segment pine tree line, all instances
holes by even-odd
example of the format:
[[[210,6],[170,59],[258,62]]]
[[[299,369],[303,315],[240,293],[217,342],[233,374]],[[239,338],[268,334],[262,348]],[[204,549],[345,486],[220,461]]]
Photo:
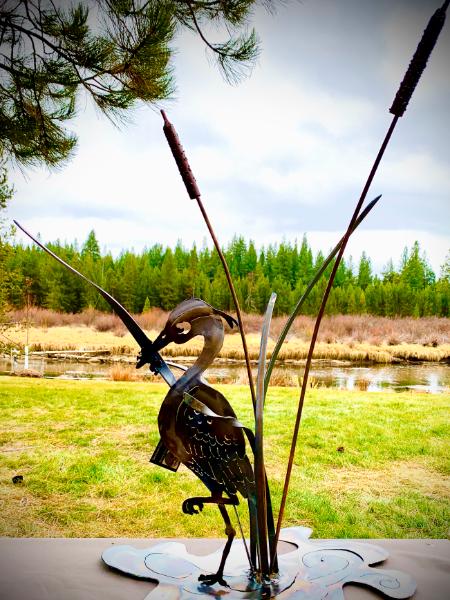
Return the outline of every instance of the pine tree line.
[[[169,310],[186,297],[197,296],[223,310],[233,311],[233,306],[227,284],[216,252],[206,247],[198,250],[195,245],[186,250],[180,241],[174,249],[157,244],[139,253],[125,251],[116,259],[109,253],[102,255],[95,233],[91,231],[81,250],[74,244],[53,243],[48,246],[62,258],[113,295],[131,312],[140,313],[154,306]],[[449,258],[438,280],[416,242],[410,249],[405,248],[397,270],[391,260],[380,276],[374,275],[370,258],[363,252],[357,266],[353,266],[351,259],[342,262],[339,267],[327,310],[328,314],[371,314],[383,316],[449,316],[450,290]],[[248,313],[263,313],[271,291],[278,293],[275,314],[289,314],[317,269],[323,264],[324,256],[320,251],[314,256],[305,236],[300,244],[282,243],[257,250],[253,242],[247,243],[243,237],[235,237],[225,250],[242,309]],[[109,311],[109,307],[95,290],[76,277],[35,246],[12,245],[6,265],[10,277],[5,299],[11,307],[22,308],[28,298],[34,305],[64,312],[79,312],[88,307]],[[316,315],[332,265],[310,295],[304,306],[304,314]]]

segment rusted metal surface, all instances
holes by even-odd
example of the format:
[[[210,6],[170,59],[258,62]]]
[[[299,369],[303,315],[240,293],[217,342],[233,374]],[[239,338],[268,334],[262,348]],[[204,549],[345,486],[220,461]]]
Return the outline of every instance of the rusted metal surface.
[[[430,19],[420,41],[402,81],[390,109],[391,113],[399,117],[403,116],[409,102],[424,70],[442,29],[445,23],[447,9],[450,1],[446,0],[441,7],[437,9]]]
[[[160,110],[164,121],[163,130],[173,155],[187,191],[190,198],[195,199],[199,198],[201,194],[195,178],[191,169],[185,153],[180,141],[177,133],[171,122],[168,119],[164,110]]]

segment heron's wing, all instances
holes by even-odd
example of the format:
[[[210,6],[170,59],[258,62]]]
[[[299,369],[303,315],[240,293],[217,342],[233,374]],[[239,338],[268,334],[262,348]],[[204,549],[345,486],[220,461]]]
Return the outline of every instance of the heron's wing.
[[[184,400],[178,409],[176,430],[190,456],[190,460],[185,464],[211,489],[222,489],[233,496],[238,491],[246,498],[254,486],[254,474],[246,453],[243,425],[235,418],[216,414],[194,396],[195,390],[190,393],[185,393]]]

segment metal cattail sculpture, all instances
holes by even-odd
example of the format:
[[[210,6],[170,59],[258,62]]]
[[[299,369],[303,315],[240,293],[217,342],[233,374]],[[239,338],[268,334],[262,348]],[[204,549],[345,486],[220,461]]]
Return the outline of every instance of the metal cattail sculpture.
[[[269,302],[261,338],[261,344],[258,371],[258,381],[256,395],[253,390],[253,382],[250,374],[249,380],[255,415],[255,437],[254,464],[257,506],[257,516],[258,530],[257,534],[258,566],[257,570],[261,577],[268,580],[278,572],[278,564],[276,548],[280,530],[275,531],[269,487],[265,473],[263,443],[263,412],[265,396],[273,365],[282,343],[295,317],[298,313],[302,304],[328,265],[344,243],[344,237],[324,263],[321,268],[308,287],[306,292],[299,301],[280,337],[269,365],[266,371],[266,350],[270,321],[276,296],[272,296]],[[229,269],[201,199],[201,194],[185,153],[175,129],[168,119],[164,111],[161,111],[164,121],[163,129],[189,196],[197,201],[223,265],[238,317],[248,372],[251,373],[246,346],[240,309]],[[370,203],[351,227],[353,232],[379,200],[380,195]]]
[[[168,119],[163,109],[161,112],[164,120],[164,125],[163,130],[190,198],[196,200],[213,242],[222,264],[235,307],[237,316],[242,343],[250,389],[254,411],[256,407],[256,401],[254,385],[244,327],[239,303],[229,268],[210,220],[208,216],[201,198],[201,193],[175,129]]]

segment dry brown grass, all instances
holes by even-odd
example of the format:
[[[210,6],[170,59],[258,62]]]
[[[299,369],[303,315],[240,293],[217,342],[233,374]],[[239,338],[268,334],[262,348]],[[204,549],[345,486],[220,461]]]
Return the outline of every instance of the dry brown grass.
[[[148,311],[139,315],[134,315],[137,321],[143,329],[148,330],[154,330],[159,331],[163,328],[165,324],[167,319],[168,313],[158,308],[153,308]]]
[[[116,315],[108,314],[100,314],[93,324],[93,328],[97,331],[102,332],[112,332],[116,334],[120,332],[122,335],[126,333],[126,329]]]
[[[42,328],[68,326],[85,326],[92,327],[98,331],[111,331],[115,332],[120,331],[126,332],[126,329],[119,317],[114,314],[102,312],[92,308],[89,308],[79,313],[62,313],[47,309],[31,306],[27,314],[26,309],[14,310],[9,312],[8,316],[10,321],[19,324],[25,324],[28,320],[33,326]],[[143,329],[151,329],[160,330],[164,326],[168,313],[157,308],[154,308],[142,314],[133,316]]]
[[[450,354],[450,319],[436,318],[412,319],[391,319],[378,317],[341,315],[325,317],[313,357],[325,360],[347,360],[358,362],[392,363],[400,360],[435,361],[449,360]],[[29,320],[36,324],[30,328],[29,337],[31,347],[34,351],[57,350],[92,350],[105,351],[113,355],[136,354],[137,345],[117,316],[98,312],[91,309],[77,315],[58,314],[48,310],[32,308]],[[296,319],[279,355],[280,360],[303,361],[307,356],[313,321],[312,317],[301,316]],[[245,318],[250,359],[256,361],[259,355],[260,329],[263,317],[248,314]],[[164,325],[168,314],[158,309],[152,310],[136,317],[152,340]],[[242,361],[244,357],[240,337],[237,333],[228,331],[221,354],[222,358]],[[163,350],[166,357],[197,356],[202,349],[202,340],[197,338],[182,346],[172,345]],[[273,320],[268,348],[269,357],[284,323],[284,318],[278,317]],[[26,329],[22,326],[8,331],[8,335],[18,347],[23,347],[26,339]],[[10,316],[17,320],[23,314],[18,311]]]
[[[369,387],[370,383],[371,382],[367,379],[358,379],[356,383],[357,389],[360,391],[367,391]]]
[[[35,326],[44,328],[49,327],[58,327],[66,325],[80,325],[93,326],[95,322],[100,316],[104,314],[99,311],[90,308],[78,314],[58,312],[48,309],[31,306],[27,314],[26,309],[18,309],[9,312],[10,321],[18,323],[25,323],[27,320]]]
[[[112,331],[100,332],[86,326],[64,326],[48,328],[30,328],[29,339],[31,351],[95,350],[113,355],[131,355],[136,353],[138,348],[136,342],[129,333],[118,335]],[[450,344],[446,343],[436,347],[416,344],[384,345],[378,346],[367,342],[335,343],[318,342],[315,349],[314,358],[325,360],[343,360],[364,363],[368,362],[386,364],[402,360],[423,361],[438,361],[447,360],[450,356]],[[306,359],[310,343],[291,337],[285,343],[279,355],[279,361],[301,361]],[[203,346],[202,338],[196,338],[182,346],[173,344],[164,349],[163,354],[167,357],[189,357],[198,356]],[[235,335],[227,335],[220,356],[221,358],[242,361],[244,357],[240,337]],[[256,361],[259,355],[259,335],[251,332],[247,337],[250,359]],[[18,347],[24,348],[27,332],[22,327],[9,330],[8,335]],[[270,358],[275,342],[271,339],[268,345],[268,355]],[[151,339],[157,336],[157,331],[147,331]]]
[[[50,328],[42,327],[31,327],[29,331],[29,341],[31,349],[35,351],[56,350],[90,350],[107,351],[116,355],[132,353],[136,351],[136,343],[129,333],[121,337],[110,331],[104,332],[100,332],[91,327],[80,325],[66,326],[55,326]],[[23,347],[26,340],[26,331],[23,327],[8,330],[8,337],[14,341],[19,347]]]
[[[285,371],[281,369],[274,369],[271,375],[270,383],[272,386],[287,387],[299,387],[299,382],[298,377],[291,373]]]
[[[144,370],[138,370],[133,366],[117,363],[110,368],[109,373],[109,379],[113,381],[120,381],[133,382],[137,381],[156,382],[160,383],[160,376],[155,375]]]

